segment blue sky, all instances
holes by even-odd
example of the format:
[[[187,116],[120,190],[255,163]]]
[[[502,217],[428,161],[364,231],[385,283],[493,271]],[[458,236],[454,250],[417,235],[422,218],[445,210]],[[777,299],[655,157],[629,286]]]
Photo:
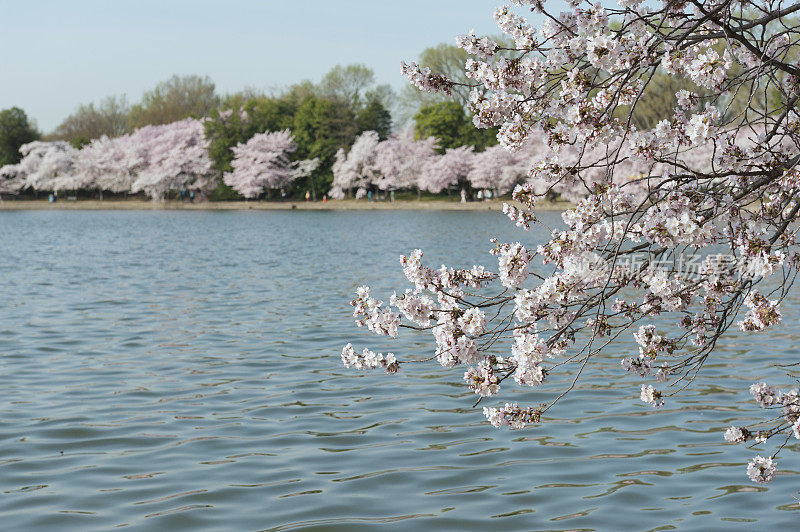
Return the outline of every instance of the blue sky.
[[[491,14],[503,0],[159,0],[26,0],[20,1],[0,0],[0,19],[4,24],[0,37],[0,109],[18,105],[37,121],[41,130],[50,131],[79,105],[114,94],[126,94],[130,102],[137,102],[143,91],[174,74],[208,75],[216,82],[219,93],[232,92],[248,86],[259,88],[281,87],[305,79],[317,80],[335,64],[363,63],[374,69],[379,80],[398,88],[404,83],[399,73],[399,61],[414,59],[423,48],[445,41],[452,43],[455,36],[473,28],[479,33],[497,33]]]

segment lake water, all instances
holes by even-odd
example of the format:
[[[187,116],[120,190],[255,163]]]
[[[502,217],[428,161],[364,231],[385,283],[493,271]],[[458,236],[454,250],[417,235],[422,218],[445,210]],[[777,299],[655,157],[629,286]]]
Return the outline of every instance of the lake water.
[[[432,351],[432,337],[406,334],[391,342],[354,327],[348,303],[358,285],[367,282],[381,298],[407,286],[396,257],[420,246],[429,265],[495,265],[488,253],[490,237],[535,241],[543,235],[522,233],[497,212],[38,212],[0,212],[0,268],[3,278],[0,316],[0,438],[0,514],[3,530],[107,530],[118,527],[141,530],[688,530],[796,528],[799,450],[794,439],[782,454],[780,477],[767,486],[752,485],[745,475],[745,464],[756,451],[722,443],[724,427],[760,418],[761,413],[746,390],[758,377],[780,376],[769,362],[799,360],[797,296],[786,305],[782,327],[758,336],[735,335],[726,340],[693,387],[658,411],[638,401],[638,381],[620,373],[621,350],[610,353],[540,427],[515,432],[493,429],[473,406],[474,396],[460,384],[462,371],[421,364],[393,376],[344,370],[339,358],[343,343],[394,351],[400,357]],[[507,386],[503,398],[532,404],[548,396]],[[554,224],[558,214],[543,213]]]

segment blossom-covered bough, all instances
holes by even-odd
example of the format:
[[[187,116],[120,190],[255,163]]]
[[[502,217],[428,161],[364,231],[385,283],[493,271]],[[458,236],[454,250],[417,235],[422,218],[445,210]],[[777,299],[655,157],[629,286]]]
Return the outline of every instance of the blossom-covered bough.
[[[548,148],[528,163],[529,183],[517,187],[504,212],[524,230],[536,222],[535,203],[553,191],[576,203],[561,216],[567,227],[553,230],[544,244],[494,241],[495,274],[477,266],[470,269],[427,268],[418,249],[400,260],[412,287],[383,304],[361,286],[353,303],[358,324],[393,338],[402,327],[433,332],[436,346],[435,359],[445,367],[465,366],[464,381],[480,398],[496,396],[511,380],[522,386],[543,386],[553,397],[540,405],[485,407],[484,414],[493,425],[517,429],[538,421],[573,389],[588,365],[603,362],[598,355],[623,336],[632,334],[639,351],[623,358],[620,369],[643,378],[640,399],[656,408],[690,385],[730,327],[756,332],[781,322],[780,306],[798,273],[797,222],[800,211],[800,73],[797,50],[800,5],[779,1],[619,1],[616,7],[571,0],[569,12],[550,13],[544,1],[516,0],[494,13],[499,27],[514,42],[513,48],[469,33],[457,41],[473,57],[464,65],[472,84],[471,105],[476,127],[499,127],[498,141],[507,149],[525,153],[527,142],[544,138]],[[747,471],[752,480],[765,483],[775,477],[775,457],[790,439],[800,437],[800,406],[797,389],[782,392],[761,382],[750,389],[756,400],[776,415],[753,427],[730,427],[724,436],[727,441],[763,443],[775,437],[774,454],[754,457]],[[649,130],[636,127],[636,114],[654,78],[671,75],[686,87],[675,94],[674,111]],[[360,355],[349,345],[341,355],[348,368],[383,368],[392,373],[409,361],[365,351]],[[412,63],[402,70],[419,89],[449,93],[455,82]],[[528,7],[542,23],[537,30],[518,12]],[[566,374],[565,384],[549,389],[552,374]]]

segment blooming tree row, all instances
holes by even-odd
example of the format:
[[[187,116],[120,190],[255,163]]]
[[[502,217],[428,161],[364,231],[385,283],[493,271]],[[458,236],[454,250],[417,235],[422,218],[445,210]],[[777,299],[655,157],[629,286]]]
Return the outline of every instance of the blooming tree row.
[[[442,154],[436,153],[437,141],[432,137],[415,141],[412,128],[407,128],[381,142],[375,131],[367,131],[358,136],[349,152],[339,149],[333,168],[334,181],[330,196],[338,200],[344,197],[346,191],[356,190],[359,197],[368,187],[383,190],[415,189],[438,193],[453,186],[469,184],[474,187],[491,189],[500,193],[508,192],[525,177],[523,172],[518,172],[520,157],[494,146],[484,151],[476,154],[470,145],[447,150]],[[503,164],[498,169],[497,163]]]
[[[204,191],[215,187],[218,177],[209,160],[202,123],[192,118],[164,125],[143,127],[130,134],[115,138],[101,137],[77,150],[64,141],[35,141],[24,145],[19,149],[23,157],[17,165],[8,165],[0,170],[0,176],[5,177],[2,187],[4,192],[17,192],[23,189],[50,191],[92,189],[116,192],[144,192],[155,199],[163,197],[169,190],[191,189]]]
[[[653,176],[668,173],[669,167],[663,164],[650,167],[631,157],[609,169],[596,164],[587,166],[579,180],[567,177],[555,183],[545,178],[549,162],[547,156],[551,151],[546,132],[540,128],[533,131],[518,148],[512,151],[502,146],[491,146],[480,152],[475,152],[471,145],[445,149],[443,154],[436,153],[436,138],[414,140],[412,129],[405,129],[383,141],[379,141],[377,133],[368,131],[361,134],[347,153],[343,148],[338,151],[333,168],[334,179],[330,197],[337,199],[345,197],[347,191],[357,190],[363,192],[370,188],[381,190],[415,189],[437,193],[456,187],[469,186],[474,189],[489,189],[500,195],[510,192],[520,183],[539,194],[551,192],[571,201],[578,201],[587,196],[593,185],[605,181],[607,171],[616,185],[636,180],[649,170]],[[560,147],[559,160],[564,166],[591,159],[602,160],[604,147],[579,147],[574,144],[566,144]],[[699,163],[712,157],[712,147],[705,144],[689,152],[678,155],[677,161],[685,163],[688,158]],[[529,171],[532,164],[538,164],[537,171]]]
[[[530,149],[534,156],[524,163],[528,180],[514,189],[514,203],[503,210],[523,230],[536,223],[535,205],[549,190],[569,195],[577,204],[562,215],[564,227],[547,230],[552,236],[546,242],[493,242],[494,269],[426,267],[419,249],[400,259],[410,287],[383,303],[361,286],[353,303],[357,323],[380,335],[397,336],[401,329],[432,332],[436,359],[444,367],[464,366],[463,383],[482,399],[496,397],[511,383],[550,392],[549,401],[528,407],[509,401],[482,409],[490,424],[517,429],[539,422],[577,385],[588,366],[607,363],[599,354],[614,345],[622,335],[631,335],[639,350],[624,355],[619,370],[646,381],[637,389],[643,402],[658,408],[694,380],[730,328],[754,333],[781,323],[781,304],[800,268],[797,237],[800,208],[800,71],[796,59],[800,31],[793,18],[800,6],[779,1],[617,0],[617,7],[571,0],[567,12],[553,12],[543,0],[510,0],[517,6],[530,8],[545,20],[537,29],[511,5],[497,9],[495,19],[511,46],[467,33],[457,43],[472,56],[465,66],[471,92],[470,104],[476,127],[499,127],[499,143],[514,155]],[[746,472],[755,483],[774,479],[777,455],[791,439],[800,439],[800,401],[797,388],[782,390],[761,381],[749,390],[761,407],[771,410],[761,423],[728,428],[725,440],[760,444],[775,439],[774,451],[753,458]],[[656,73],[695,83],[698,91],[679,90],[673,114],[649,129],[638,129],[631,117]],[[396,371],[412,359],[357,351],[349,344],[341,354],[345,366]],[[422,90],[449,93],[457,83],[414,63],[402,65],[404,73]],[[437,161],[438,186],[465,170]],[[504,171],[483,174],[494,181]],[[696,261],[699,271],[684,268]]]
[[[202,120],[187,119],[163,125],[146,126],[126,135],[114,138],[101,137],[77,150],[64,141],[34,141],[19,148],[23,157],[19,164],[0,167],[0,193],[16,193],[25,188],[40,191],[97,190],[115,192],[143,192],[154,199],[163,198],[169,191],[188,190],[208,192],[216,187],[221,177],[210,160]],[[315,170],[318,164],[317,160],[290,162],[289,156],[296,148],[289,130],[256,135],[245,144],[235,148],[234,171],[225,176],[225,181],[246,197],[253,197],[268,188],[280,188],[294,179],[307,175]]]

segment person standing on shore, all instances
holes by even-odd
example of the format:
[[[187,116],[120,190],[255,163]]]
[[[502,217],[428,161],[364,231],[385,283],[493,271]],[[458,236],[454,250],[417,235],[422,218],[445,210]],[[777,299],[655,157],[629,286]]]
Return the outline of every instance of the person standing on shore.
[[[460,192],[460,202],[463,203],[461,204],[466,203],[466,192],[464,188],[462,188]]]
[[[310,192],[307,190],[305,194],[305,198],[306,202],[309,202],[310,200]]]

